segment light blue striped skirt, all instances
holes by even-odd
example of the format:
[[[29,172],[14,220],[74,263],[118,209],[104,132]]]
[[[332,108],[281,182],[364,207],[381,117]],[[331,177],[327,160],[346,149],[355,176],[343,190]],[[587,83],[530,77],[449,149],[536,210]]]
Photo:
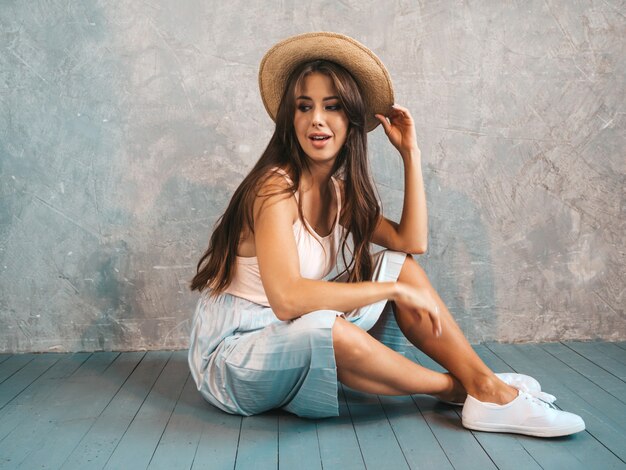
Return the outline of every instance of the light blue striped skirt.
[[[315,311],[290,321],[280,321],[269,308],[229,294],[222,294],[212,299],[205,290],[198,303],[193,320],[188,360],[191,372],[199,391],[207,401],[226,412],[248,416],[279,407],[302,417],[317,418],[338,416],[338,394],[337,373],[331,331],[337,316],[341,315],[396,351],[403,353],[410,344],[398,327],[390,304],[385,300],[360,308],[346,314],[330,310]],[[375,265],[372,281],[396,281],[406,257],[405,253],[384,250],[374,255]]]

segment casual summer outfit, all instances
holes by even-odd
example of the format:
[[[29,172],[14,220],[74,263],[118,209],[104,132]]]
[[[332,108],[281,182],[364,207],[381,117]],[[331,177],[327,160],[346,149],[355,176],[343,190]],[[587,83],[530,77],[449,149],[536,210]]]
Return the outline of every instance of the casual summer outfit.
[[[375,338],[400,353],[404,353],[410,344],[398,327],[390,304],[385,299],[346,313],[332,310],[317,310],[290,321],[281,321],[274,315],[263,289],[256,257],[237,257],[234,278],[226,291],[212,298],[209,289],[204,290],[198,302],[193,319],[188,359],[191,372],[199,391],[208,402],[228,413],[252,415],[276,408],[281,408],[302,417],[319,418],[338,415],[338,383],[331,329],[338,315],[367,331]],[[299,219],[292,225],[300,262],[301,274],[305,278],[321,280],[334,270],[344,228],[339,223],[341,208],[341,194],[337,180],[333,178],[337,204],[337,216],[331,233],[325,237],[319,236],[307,222],[312,234],[307,231]],[[406,257],[406,253],[384,250],[375,254],[372,281],[396,281]],[[282,175],[291,183],[288,175],[282,169],[274,168]],[[347,273],[332,282],[345,282]]]

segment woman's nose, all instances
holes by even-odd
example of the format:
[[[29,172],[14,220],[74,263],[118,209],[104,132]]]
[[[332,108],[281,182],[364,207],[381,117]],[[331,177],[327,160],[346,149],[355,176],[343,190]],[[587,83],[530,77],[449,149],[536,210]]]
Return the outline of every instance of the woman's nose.
[[[312,125],[315,126],[319,126],[323,124],[324,122],[324,117],[323,110],[318,108],[319,109],[314,110],[312,116]]]

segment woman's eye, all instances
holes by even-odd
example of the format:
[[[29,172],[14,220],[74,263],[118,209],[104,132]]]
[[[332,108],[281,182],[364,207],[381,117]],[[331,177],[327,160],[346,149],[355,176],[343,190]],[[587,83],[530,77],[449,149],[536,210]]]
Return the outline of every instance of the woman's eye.
[[[326,109],[332,111],[338,111],[342,108],[340,104],[335,104],[337,105],[330,105],[326,106]],[[312,108],[312,106],[308,105],[300,104],[302,105],[298,105],[298,110],[305,112]]]

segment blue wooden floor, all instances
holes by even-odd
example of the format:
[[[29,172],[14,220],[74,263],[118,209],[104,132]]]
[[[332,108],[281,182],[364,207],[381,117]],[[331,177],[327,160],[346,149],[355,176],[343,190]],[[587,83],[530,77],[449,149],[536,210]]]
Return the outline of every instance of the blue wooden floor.
[[[626,343],[575,342],[516,345],[491,344],[476,346],[476,350],[490,367],[498,372],[515,371],[529,373],[541,382],[544,389],[558,396],[558,406],[581,415],[587,423],[587,431],[566,438],[544,439],[513,435],[471,432],[460,426],[460,410],[440,403],[428,396],[394,397],[367,395],[340,386],[340,417],[315,421],[300,419],[281,410],[246,418],[226,414],[205,403],[196,390],[186,365],[186,351],[165,351],[151,352],[0,355],[0,468],[135,469],[233,469],[395,469],[595,469],[626,468]],[[417,350],[414,359],[429,367],[439,367]]]

